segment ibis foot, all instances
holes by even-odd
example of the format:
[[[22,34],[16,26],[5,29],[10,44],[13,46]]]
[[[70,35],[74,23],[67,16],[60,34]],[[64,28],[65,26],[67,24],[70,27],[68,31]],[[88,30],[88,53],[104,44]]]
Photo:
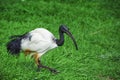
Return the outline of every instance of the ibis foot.
[[[38,70],[39,72],[41,68],[44,68],[49,70],[49,71],[53,73],[57,73],[60,72],[56,70],[47,66],[42,65],[40,60],[38,60],[38,64],[39,62],[38,66]]]
[[[46,66],[40,65],[39,64],[37,71],[40,71],[41,68],[44,68],[49,70],[50,72],[54,73],[58,73],[60,72],[52,68]]]

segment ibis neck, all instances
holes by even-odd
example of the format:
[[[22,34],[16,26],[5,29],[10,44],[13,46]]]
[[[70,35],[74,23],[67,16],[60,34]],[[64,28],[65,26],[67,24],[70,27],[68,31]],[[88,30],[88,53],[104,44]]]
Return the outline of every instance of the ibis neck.
[[[64,43],[64,33],[60,31],[59,30],[59,34],[60,38],[58,39],[56,39],[56,43],[58,46],[62,46]]]

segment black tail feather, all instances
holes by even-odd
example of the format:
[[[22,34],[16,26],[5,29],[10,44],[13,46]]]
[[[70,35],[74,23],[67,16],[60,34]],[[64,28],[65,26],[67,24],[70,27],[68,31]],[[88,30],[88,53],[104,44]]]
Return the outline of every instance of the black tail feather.
[[[8,53],[15,54],[19,54],[21,49],[21,45],[20,47],[21,43],[21,39],[15,39],[11,40],[11,41],[7,43],[7,49]]]
[[[21,40],[23,39],[27,39],[28,37],[29,41],[31,39],[31,35],[28,33],[26,33],[22,35],[15,35],[10,37],[11,41],[7,43],[6,47],[7,45],[7,51],[12,54],[19,54],[21,49]]]

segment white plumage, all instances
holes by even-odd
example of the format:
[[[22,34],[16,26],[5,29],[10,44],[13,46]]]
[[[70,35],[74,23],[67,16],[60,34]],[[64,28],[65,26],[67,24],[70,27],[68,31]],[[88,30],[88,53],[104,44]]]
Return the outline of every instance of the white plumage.
[[[57,47],[57,44],[56,44],[54,35],[46,29],[42,28],[39,28],[35,29],[28,33],[32,36],[30,40],[28,39],[22,39],[21,44],[21,48],[24,52],[26,50],[35,51],[41,56],[42,55],[49,50],[53,48]]]

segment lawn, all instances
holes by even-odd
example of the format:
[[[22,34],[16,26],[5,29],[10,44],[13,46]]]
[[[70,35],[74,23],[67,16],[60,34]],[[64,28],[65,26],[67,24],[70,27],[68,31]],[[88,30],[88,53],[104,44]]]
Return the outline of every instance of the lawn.
[[[0,80],[120,80],[120,0],[0,0]],[[57,74],[52,73],[49,71],[45,69],[43,69],[39,72],[35,71],[37,70],[37,66],[35,64],[33,59],[29,56],[25,57],[22,51],[19,56],[8,55],[6,48],[6,44],[9,40],[9,37],[13,35],[18,35],[23,34],[32,30],[36,28],[41,27],[45,28],[52,32],[56,37],[56,38],[60,38],[59,37],[58,29],[61,24],[63,24],[67,25],[74,36],[77,42],[79,49],[80,50],[76,50],[73,44],[71,39],[67,36],[65,34],[65,42],[64,46],[60,47],[57,48],[49,51],[40,58],[43,64],[51,67],[56,69],[61,72]]]

